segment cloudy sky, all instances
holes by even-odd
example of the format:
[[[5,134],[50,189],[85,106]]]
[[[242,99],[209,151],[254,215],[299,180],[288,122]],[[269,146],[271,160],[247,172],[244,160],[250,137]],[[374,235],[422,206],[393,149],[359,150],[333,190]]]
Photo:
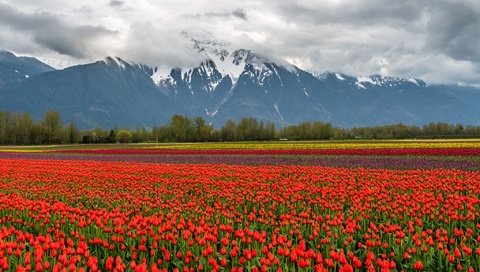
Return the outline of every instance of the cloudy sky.
[[[195,65],[199,60],[188,41],[179,34],[185,29],[208,32],[223,42],[229,42],[231,48],[246,48],[283,59],[303,69],[316,72],[335,71],[356,75],[381,74],[422,78],[432,83],[459,83],[480,85],[480,1],[476,0],[280,0],[276,1],[190,0],[85,0],[75,1],[53,0],[0,0],[0,47],[22,55],[34,55],[53,64],[82,63],[103,58],[109,55],[119,56],[127,60],[159,66],[171,67],[176,66],[185,67]]]

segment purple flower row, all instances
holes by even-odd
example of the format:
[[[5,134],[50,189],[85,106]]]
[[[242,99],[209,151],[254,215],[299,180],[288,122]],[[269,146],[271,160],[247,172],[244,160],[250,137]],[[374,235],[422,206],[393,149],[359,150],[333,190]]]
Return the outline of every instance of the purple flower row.
[[[70,160],[118,161],[127,162],[161,163],[164,164],[177,164],[181,163],[190,164],[226,164],[249,165],[312,165],[336,167],[346,167],[350,168],[354,167],[373,168],[402,169],[448,169],[471,170],[480,170],[480,157],[449,157],[427,156],[359,156],[341,155],[337,156],[319,155],[251,155],[201,154],[185,154],[173,155],[169,154],[141,155],[76,154],[52,153],[0,153],[0,158],[39,159]]]

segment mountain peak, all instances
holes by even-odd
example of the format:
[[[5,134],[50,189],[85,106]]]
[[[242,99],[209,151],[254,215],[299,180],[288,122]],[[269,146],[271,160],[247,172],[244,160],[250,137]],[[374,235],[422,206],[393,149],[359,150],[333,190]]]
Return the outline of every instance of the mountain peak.
[[[257,54],[252,50],[242,49],[238,49],[232,53],[233,61],[234,64],[238,65],[242,63],[242,62],[250,64],[255,63],[264,62],[268,62],[268,60],[262,56],[261,56]]]
[[[198,28],[191,28],[181,32],[181,35],[185,38],[189,39],[193,44],[193,48],[206,60],[211,60],[214,65],[210,65],[224,77],[229,77],[234,86],[244,71],[245,72],[247,67],[249,69],[260,70],[262,71],[269,68],[264,64],[273,62],[249,49],[238,49],[230,51],[226,49],[232,45],[228,42],[218,40],[212,33]],[[201,69],[207,63],[204,61],[196,68],[191,68],[190,70],[199,68]]]
[[[0,89],[10,85],[14,85],[24,81],[35,75],[47,72],[54,71],[54,68],[42,62],[35,58],[31,57],[21,56],[17,56],[13,53],[7,50],[2,49],[4,50],[0,50]]]
[[[219,41],[213,37],[211,33],[204,31],[194,30],[196,31],[189,30],[189,31],[185,30],[181,32],[182,36],[190,40],[193,44],[193,48],[197,50],[200,53],[205,53],[208,57],[213,55],[219,57],[222,61],[231,53],[225,48],[229,45],[228,43]]]
[[[117,66],[122,69],[126,69],[129,64],[125,61],[119,57],[113,57],[109,56],[102,60],[101,62],[107,65]]]

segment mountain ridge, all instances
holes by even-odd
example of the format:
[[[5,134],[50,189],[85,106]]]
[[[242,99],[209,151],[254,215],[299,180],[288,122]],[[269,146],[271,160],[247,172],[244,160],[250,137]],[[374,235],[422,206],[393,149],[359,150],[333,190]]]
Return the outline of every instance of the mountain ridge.
[[[250,50],[238,49],[231,52],[224,48],[217,50],[203,48],[197,42],[196,49],[206,57],[198,66],[185,69],[173,67],[166,76],[159,68],[126,61],[118,57],[110,57],[88,64],[74,66],[59,70],[40,65],[45,70],[0,86],[0,110],[29,112],[39,120],[48,109],[57,109],[66,119],[73,118],[80,128],[105,127],[149,127],[168,122],[171,115],[180,114],[192,117],[200,116],[217,127],[222,125],[229,119],[238,120],[244,117],[253,117],[266,121],[271,121],[279,126],[317,120],[345,127],[376,125],[395,123],[419,125],[438,121],[477,125],[480,121],[480,111],[473,101],[480,101],[480,89],[450,85],[430,85],[420,79],[377,75],[365,76],[351,76],[336,72],[313,74],[292,65],[278,64]],[[0,73],[0,82],[6,82],[5,77],[11,73]],[[0,57],[0,65],[12,69]],[[214,46],[224,46],[219,43]]]
[[[13,53],[9,51],[5,50],[0,50],[0,88],[13,84],[21,82],[27,79],[32,76],[46,72],[52,71],[56,70],[54,68],[42,62],[35,58],[31,57],[18,57]]]

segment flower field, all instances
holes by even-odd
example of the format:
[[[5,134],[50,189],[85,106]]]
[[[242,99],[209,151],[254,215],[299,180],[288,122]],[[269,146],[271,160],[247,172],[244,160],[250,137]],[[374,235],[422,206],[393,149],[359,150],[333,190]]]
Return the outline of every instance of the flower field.
[[[168,149],[166,154],[158,149],[82,150],[26,153],[0,152],[0,270],[5,271],[480,271],[480,174],[476,146],[452,146],[437,147],[389,147],[359,148],[364,154],[349,153],[339,154],[296,153],[296,150],[318,150],[322,148],[236,149],[247,153],[223,152],[199,148]],[[374,152],[389,150],[401,150],[386,154]],[[326,150],[349,150],[335,147]],[[413,155],[405,151],[420,150]],[[441,147],[442,154],[434,153]]]

